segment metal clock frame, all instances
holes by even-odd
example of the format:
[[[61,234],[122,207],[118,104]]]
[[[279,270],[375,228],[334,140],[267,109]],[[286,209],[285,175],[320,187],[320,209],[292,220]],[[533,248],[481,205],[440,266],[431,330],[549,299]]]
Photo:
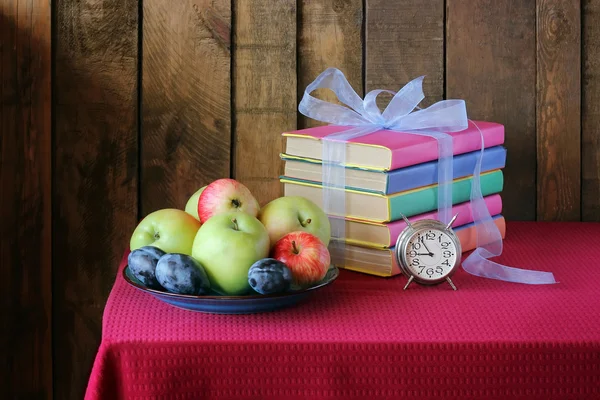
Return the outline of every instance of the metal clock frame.
[[[430,219],[425,219],[410,223],[407,218],[403,215],[402,216],[405,221],[407,226],[399,236],[396,243],[395,256],[401,270],[406,277],[408,277],[408,281],[404,288],[405,291],[410,284],[414,281],[420,284],[427,285],[435,285],[445,281],[455,290],[458,290],[450,278],[457,270],[461,262],[462,249],[460,241],[451,227],[458,215],[457,213],[446,226],[441,221]],[[438,231],[442,231],[449,236],[455,247],[457,252],[456,256],[456,260],[454,264],[446,275],[433,280],[426,280],[414,275],[408,267],[406,252],[409,240],[413,236],[415,232],[424,229],[433,229]]]

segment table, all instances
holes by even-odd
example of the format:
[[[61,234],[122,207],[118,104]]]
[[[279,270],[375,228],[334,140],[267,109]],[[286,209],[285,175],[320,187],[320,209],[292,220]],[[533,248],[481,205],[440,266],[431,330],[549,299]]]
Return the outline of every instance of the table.
[[[511,266],[552,271],[560,284],[532,286],[479,278],[460,270],[453,279],[459,290],[455,292],[446,285],[427,287],[413,285],[404,292],[405,277],[380,278],[344,270],[334,283],[295,307],[268,313],[249,315],[216,315],[191,312],[171,307],[127,285],[119,273],[105,308],[103,320],[103,336],[87,388],[86,399],[114,399],[127,398],[196,399],[345,398],[466,398],[600,398],[600,223],[508,222],[503,256],[497,260]]]

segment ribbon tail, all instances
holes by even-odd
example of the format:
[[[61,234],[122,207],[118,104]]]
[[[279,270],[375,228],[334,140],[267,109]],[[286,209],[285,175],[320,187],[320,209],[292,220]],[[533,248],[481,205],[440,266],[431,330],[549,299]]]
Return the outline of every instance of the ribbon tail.
[[[453,202],[453,192],[452,188],[453,182],[453,140],[451,136],[447,134],[438,134],[435,136],[438,143],[438,218],[442,223],[447,224],[450,222]]]
[[[481,166],[484,153],[484,140],[482,132],[476,124],[471,121],[479,131],[481,139],[481,149],[475,167],[472,181],[470,202],[477,235],[477,247],[462,263],[464,271],[476,276],[518,283],[531,284],[552,284],[556,282],[552,273],[548,272],[520,269],[503,265],[490,260],[491,257],[498,256],[502,253],[503,244],[501,235],[489,212],[482,195],[480,180]]]
[[[362,136],[380,129],[373,126],[367,127],[354,127],[323,138],[322,143],[322,195],[323,209],[325,213],[329,218],[331,229],[331,238],[329,249],[334,264],[343,265],[346,258],[346,234],[345,230],[346,202],[345,180],[346,162],[346,145],[348,140],[354,137]]]

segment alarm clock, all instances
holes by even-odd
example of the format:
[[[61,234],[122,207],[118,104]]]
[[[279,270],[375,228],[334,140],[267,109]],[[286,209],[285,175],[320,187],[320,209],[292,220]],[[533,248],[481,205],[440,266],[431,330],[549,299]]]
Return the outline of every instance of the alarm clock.
[[[397,240],[395,250],[396,259],[402,272],[409,279],[404,288],[405,291],[413,281],[425,285],[434,285],[447,281],[453,290],[458,290],[450,278],[459,267],[462,254],[460,241],[451,227],[456,219],[457,213],[446,226],[440,221],[432,219],[425,219],[410,223],[406,217],[402,216],[406,223],[406,228],[402,231]]]

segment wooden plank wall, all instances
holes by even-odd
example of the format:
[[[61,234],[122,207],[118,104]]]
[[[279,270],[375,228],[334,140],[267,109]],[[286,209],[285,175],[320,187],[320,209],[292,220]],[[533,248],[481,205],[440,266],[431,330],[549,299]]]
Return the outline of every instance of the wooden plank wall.
[[[359,94],[378,88],[396,90],[416,76],[425,75],[426,105],[444,98],[465,98],[470,118],[491,120],[505,124],[508,153],[503,213],[510,220],[537,220],[600,221],[600,6],[593,0],[518,0],[512,1],[472,0],[230,0],[87,0],[7,0],[0,2],[0,183],[2,304],[0,341],[2,388],[9,398],[81,399],[102,332],[101,316],[119,261],[138,220],[156,209],[168,207],[182,208],[193,191],[219,177],[234,177],[249,186],[263,204],[282,193],[277,177],[283,168],[277,157],[283,146],[281,131],[318,125],[297,113],[297,105],[307,84],[328,66],[339,67]],[[331,100],[329,92],[317,93]]]
[[[137,222],[138,196],[138,81],[137,77],[138,55],[138,5],[136,0],[91,0],[85,2],[62,0],[54,3],[54,51],[55,73],[53,79],[54,146],[52,232],[53,254],[53,311],[54,395],[55,399],[72,399],[81,398],[102,332],[101,319],[105,300],[114,281],[119,259]]]
[[[282,164],[278,159],[283,149],[283,141],[279,133],[296,128],[296,23],[297,17],[295,0],[280,0],[276,2],[268,0],[244,0],[234,2],[234,18],[233,63],[233,145],[230,153],[233,160],[232,176],[246,184],[262,206],[282,192],[277,178],[283,171]]]
[[[180,1],[144,0],[143,5],[142,45],[141,82],[141,100],[140,161],[140,212],[142,216],[161,208],[183,208],[189,198],[198,188],[211,181],[230,174],[231,118],[230,75],[231,43],[231,5],[227,2],[200,1],[184,0]]]
[[[536,180],[536,19],[535,0],[512,2],[489,0],[470,2],[459,0],[447,0],[446,51],[446,98],[462,98],[466,100],[468,112],[472,119],[499,121],[505,125],[508,158],[505,170],[506,188],[502,196],[504,214],[507,219],[535,220],[537,199]]]
[[[0,277],[0,352],[2,359],[0,363],[0,388],[2,398],[23,398],[52,399],[52,340],[51,213],[52,200],[51,169],[51,14],[48,2],[31,0],[2,0],[0,4]]]

